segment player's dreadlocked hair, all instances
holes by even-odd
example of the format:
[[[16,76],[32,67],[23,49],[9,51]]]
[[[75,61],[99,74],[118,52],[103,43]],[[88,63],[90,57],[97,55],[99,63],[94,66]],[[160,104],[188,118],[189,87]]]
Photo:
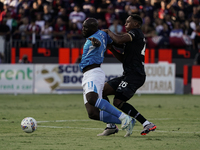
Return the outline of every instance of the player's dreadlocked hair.
[[[143,21],[142,19],[139,15],[135,14],[131,14],[132,19],[136,20],[138,23],[141,28]]]

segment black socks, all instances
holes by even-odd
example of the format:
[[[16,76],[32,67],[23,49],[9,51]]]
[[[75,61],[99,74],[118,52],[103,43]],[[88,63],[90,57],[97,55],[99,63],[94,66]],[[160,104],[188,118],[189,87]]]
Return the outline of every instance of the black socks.
[[[121,110],[125,113],[132,117],[136,119],[142,124],[147,120],[133,107],[133,106],[127,103],[123,103],[122,107],[119,109]]]

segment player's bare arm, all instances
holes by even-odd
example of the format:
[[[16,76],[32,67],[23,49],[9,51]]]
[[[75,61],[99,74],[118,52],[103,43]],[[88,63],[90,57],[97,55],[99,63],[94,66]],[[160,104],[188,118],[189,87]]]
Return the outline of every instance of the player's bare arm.
[[[121,44],[132,41],[132,36],[131,38],[130,34],[126,33],[122,35],[117,35],[112,32],[109,30],[108,29],[108,34],[115,43]]]
[[[121,44],[132,41],[132,39],[131,35],[127,33],[120,35],[115,34],[108,29],[102,29],[102,31],[106,32],[111,38],[115,43]]]
[[[90,40],[91,40],[93,46],[98,47],[101,45],[101,42],[97,39],[93,37],[91,38],[87,38]]]

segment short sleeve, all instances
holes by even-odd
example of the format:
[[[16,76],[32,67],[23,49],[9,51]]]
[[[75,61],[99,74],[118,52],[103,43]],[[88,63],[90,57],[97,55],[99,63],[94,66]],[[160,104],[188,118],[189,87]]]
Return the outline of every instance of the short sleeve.
[[[128,33],[132,38],[133,39],[137,38],[136,37],[136,32],[135,34],[134,30],[130,30]]]

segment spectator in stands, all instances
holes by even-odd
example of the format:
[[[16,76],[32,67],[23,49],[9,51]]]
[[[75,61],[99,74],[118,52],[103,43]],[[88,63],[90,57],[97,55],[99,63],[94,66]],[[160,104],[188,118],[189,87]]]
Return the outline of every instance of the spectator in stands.
[[[18,14],[19,13],[19,9],[22,8],[23,10],[23,3],[26,1],[22,0],[19,0],[16,8],[16,13]]]
[[[125,7],[127,2],[122,0],[116,0],[114,4],[114,9],[115,7],[114,11],[115,9],[115,14],[119,17],[119,21],[120,20],[122,24],[125,24],[125,21],[128,16],[128,14],[125,10]]]
[[[16,11],[16,9],[18,4],[18,0],[4,0],[4,5],[8,5],[10,9],[12,9],[15,13]]]
[[[30,10],[32,10],[32,3],[28,1],[25,1],[22,6],[23,10],[24,8],[24,13],[27,17],[31,18]],[[35,16],[34,15],[34,17],[35,17]]]
[[[36,46],[36,40],[39,40],[40,38],[40,32],[41,30],[40,26],[35,23],[36,19],[35,21],[35,18],[32,18],[31,21],[32,22],[28,25],[26,33],[29,37],[29,40],[31,40],[31,43],[29,43],[29,47]]]
[[[6,16],[7,12],[14,13],[9,10],[9,6],[4,4],[3,7],[2,11],[0,13],[0,23],[2,23],[4,18],[8,17]]]
[[[78,28],[78,29],[82,29],[82,24],[86,17],[85,13],[80,10],[80,6],[76,5],[74,7],[74,11],[72,11],[69,15],[69,27],[71,27],[73,23],[76,23]]]
[[[167,5],[166,1],[161,1],[161,3],[160,1],[161,7],[158,12],[158,16],[160,19],[164,19],[164,16],[167,14],[169,14],[169,9],[167,9]]]
[[[158,35],[161,36],[165,37],[166,39],[167,37],[166,41],[168,39],[169,42],[169,37],[170,31],[167,24],[165,23],[163,23],[163,30],[160,31]]]
[[[9,10],[6,14],[6,23],[9,27],[12,35],[12,32],[13,34],[16,29],[17,27],[17,21],[11,16],[11,12]]]
[[[149,16],[146,16],[144,19],[144,23],[141,29],[142,29],[143,32],[146,38],[148,37],[152,37],[156,35],[155,29],[154,28],[152,24]]]
[[[154,22],[158,19],[156,18],[160,18],[158,16],[158,9],[157,9],[153,11],[153,17],[152,20],[151,18],[152,22]],[[144,23],[144,20],[143,21]]]
[[[116,19],[112,22],[114,23],[110,26],[109,25],[109,30],[116,34],[122,34],[123,32],[123,26],[120,24],[118,19]]]
[[[27,17],[25,17],[21,19],[22,21],[18,28],[17,29],[14,33],[15,37],[15,39],[21,39],[19,40],[23,41],[23,43],[28,40],[26,33],[29,23],[29,21]]]
[[[160,40],[158,45],[163,48],[167,48],[169,45],[169,39],[170,29],[169,31],[168,26],[165,22],[163,25],[163,30],[160,31],[158,35],[158,36],[162,36],[162,39]]]
[[[110,4],[107,9],[107,12],[105,14],[105,19],[107,27],[108,29],[110,25],[112,25],[114,20],[118,18],[115,13],[114,8],[112,4]]]
[[[51,26],[52,24],[53,26],[54,20],[54,14],[50,12],[50,8],[48,4],[45,4],[43,7],[43,11],[44,11],[43,15],[43,19],[45,22],[49,22]]]
[[[187,3],[182,0],[177,0],[176,4],[172,6],[175,11],[176,9],[176,16],[179,17],[178,13],[180,12],[178,11],[186,12],[187,4]],[[184,13],[184,15],[187,19],[187,14]]]
[[[101,29],[106,29],[107,28],[106,23],[104,20],[100,19],[98,19],[98,27],[101,31]]]
[[[19,26],[22,22],[22,18],[26,17],[24,10],[22,7],[20,7],[18,13],[17,13],[15,18],[16,18],[18,24]]]
[[[192,45],[194,50],[196,50],[200,49],[200,25],[197,25],[196,30],[193,31],[190,37],[192,40]]]
[[[19,63],[25,64],[26,63],[30,63],[28,59],[28,56],[27,55],[23,55],[22,59],[19,59]]]
[[[164,29],[163,24],[163,20],[159,18],[158,17],[155,21],[155,25],[156,33],[159,35],[162,30]]]
[[[197,15],[193,15],[192,18],[192,20],[189,24],[188,35],[191,36],[192,32],[196,30],[196,26],[200,25],[200,23],[199,19]]]
[[[53,35],[54,41],[58,41],[59,43],[59,44],[55,46],[57,47],[62,47],[64,42],[63,39],[64,41],[64,37],[66,34],[66,26],[63,21],[62,18],[58,17],[56,21],[56,25],[55,23],[53,30]]]
[[[152,0],[145,0],[145,4],[142,9],[146,16],[148,16],[152,19],[151,20],[153,19],[153,15],[154,9],[150,2]]]
[[[137,0],[128,0],[130,1],[126,4],[125,9],[128,14],[128,15],[135,14],[139,14],[139,4]]]
[[[0,35],[5,37],[6,41],[8,41],[10,37],[11,32],[9,27],[6,23],[6,22],[7,21],[5,17],[0,25]]]
[[[43,13],[43,0],[37,0],[38,8],[38,13]]]
[[[65,8],[61,8],[59,12],[58,13],[58,17],[62,18],[64,24],[67,26],[69,25],[69,18],[66,12],[66,9]]]
[[[198,8],[199,7],[195,6],[194,5],[193,10],[192,16],[197,16],[195,17],[200,18],[200,11],[199,13]]]
[[[41,44],[42,47],[50,48],[51,43],[52,41],[51,42],[52,38],[53,28],[54,27],[50,26],[51,25],[47,22],[45,22],[45,24],[41,29],[41,33],[40,34],[42,42],[42,46]]]
[[[82,38],[82,35],[81,30],[79,30],[76,23],[73,23],[71,27],[70,27],[68,32],[67,37],[69,40],[78,40]]]
[[[31,18],[36,17],[37,13],[39,12],[38,8],[38,4],[35,0],[35,3],[34,1],[32,7],[30,11],[30,16]]]
[[[184,35],[183,29],[180,28],[180,22],[176,21],[174,25],[174,30],[173,28],[170,32],[170,34],[169,38],[170,44],[172,47],[177,47],[181,48],[186,46],[192,43],[191,42],[191,41],[189,37]]]
[[[53,0],[52,7],[54,11],[55,14],[58,14],[60,10],[63,6],[63,1],[61,0]]]
[[[94,6],[91,6],[89,10],[89,12],[86,16],[86,18],[94,18],[99,19],[100,17],[98,13],[96,13],[96,10]]]
[[[180,22],[180,23],[182,26],[185,22],[186,18],[185,17],[185,13],[181,10],[178,11],[177,19],[176,20]]]
[[[192,18],[193,12],[193,7],[195,6],[193,2],[193,0],[187,0],[187,4],[188,4],[186,9],[187,15],[188,13],[187,17],[188,19]]]
[[[164,18],[164,22],[167,24],[170,31],[173,29],[173,22],[171,18],[170,14],[165,14]]]
[[[36,25],[40,26],[40,28],[43,28],[45,26],[45,22],[46,21],[42,20],[42,14],[38,12],[37,14],[36,12],[36,23],[35,21]]]
[[[95,6],[94,5],[94,4],[91,3],[90,0],[84,0],[84,3],[82,5],[83,11],[87,17],[90,13],[90,9]]]
[[[97,9],[97,13],[100,15],[97,15],[101,17],[99,19],[103,20],[104,22],[105,18],[105,14],[107,11],[107,9],[110,3],[110,1],[105,0],[101,0],[103,1],[98,5]]]
[[[174,30],[173,28],[170,32],[170,37],[174,37],[181,38],[183,35],[184,34],[182,29],[180,27],[180,22],[178,21],[176,21],[174,25]]]

